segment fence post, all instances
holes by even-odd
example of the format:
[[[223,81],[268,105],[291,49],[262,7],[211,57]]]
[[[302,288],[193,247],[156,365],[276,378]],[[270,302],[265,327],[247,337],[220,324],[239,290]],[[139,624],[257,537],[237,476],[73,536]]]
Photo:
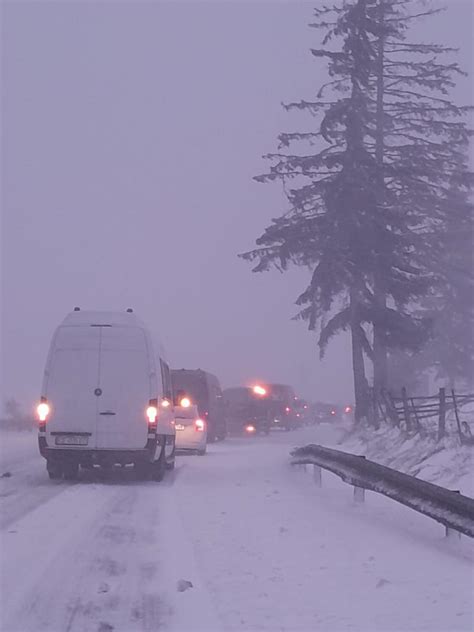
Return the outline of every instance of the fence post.
[[[322,471],[320,466],[315,464],[313,466],[313,478],[315,483],[317,487],[322,487]]]
[[[446,399],[445,388],[439,388],[439,413],[438,436],[438,440],[441,440],[445,435],[446,408]]]
[[[382,418],[385,424],[388,422],[387,415],[387,405],[385,396],[384,389],[381,389],[376,399],[377,399],[377,403],[380,415]],[[385,405],[385,410],[384,408]]]
[[[397,408],[391,393],[386,393],[384,390],[384,394],[388,413],[392,420],[394,424],[398,427],[400,425]]]
[[[463,442],[463,435],[460,422],[458,409],[457,404],[457,400],[456,398],[454,389],[451,390],[453,401],[455,416],[456,422],[457,424],[458,432],[461,443]]]
[[[406,388],[404,387],[403,386],[402,391],[403,406],[405,422],[407,431],[410,431],[412,426],[411,421],[409,408]]]
[[[421,430],[421,426],[417,411],[415,403],[413,399],[414,398],[411,398],[411,402],[412,408],[414,414],[416,425],[417,431],[420,432]]]

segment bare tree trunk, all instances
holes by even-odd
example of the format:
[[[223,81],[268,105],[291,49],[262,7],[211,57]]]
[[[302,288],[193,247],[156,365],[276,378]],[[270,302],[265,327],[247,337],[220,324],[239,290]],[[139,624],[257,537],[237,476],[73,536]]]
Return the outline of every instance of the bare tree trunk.
[[[356,293],[351,291],[350,301],[351,315],[351,332],[352,360],[354,384],[355,406],[354,416],[357,424],[369,417],[368,383],[365,374],[365,370],[362,341],[361,336],[362,335]]]
[[[381,30],[378,41],[377,54],[377,89],[375,155],[378,168],[378,205],[384,204],[384,176],[383,172],[384,156],[384,55],[385,39]],[[385,334],[385,324],[379,319],[374,324],[374,339],[373,343],[374,361],[374,388],[376,399],[380,397],[382,390],[388,388],[388,361]],[[386,291],[383,276],[383,267],[380,262],[374,274],[374,300],[380,314],[387,307]],[[385,17],[385,11],[384,0],[379,0],[378,13],[378,19],[379,25],[382,29]]]

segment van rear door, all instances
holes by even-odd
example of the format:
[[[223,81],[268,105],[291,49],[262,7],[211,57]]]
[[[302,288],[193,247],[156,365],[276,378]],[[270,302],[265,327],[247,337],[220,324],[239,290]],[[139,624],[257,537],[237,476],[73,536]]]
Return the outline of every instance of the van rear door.
[[[95,327],[60,326],[56,332],[46,375],[45,394],[51,406],[51,413],[46,427],[48,445],[62,445],[66,434],[81,436],[83,444],[95,448],[96,436],[97,412],[98,397],[94,394],[98,385],[100,332]],[[71,447],[76,444],[72,442]]]
[[[137,449],[144,448],[147,442],[148,426],[146,411],[151,395],[151,380],[152,366],[146,337],[144,331],[137,327],[101,326],[99,382],[101,394],[97,399],[98,404],[97,427],[97,449]]]

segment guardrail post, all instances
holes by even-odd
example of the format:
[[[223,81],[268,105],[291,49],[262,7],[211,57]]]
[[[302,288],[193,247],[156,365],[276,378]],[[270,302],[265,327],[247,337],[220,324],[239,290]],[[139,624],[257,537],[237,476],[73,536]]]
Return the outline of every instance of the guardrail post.
[[[322,487],[322,470],[320,466],[315,464],[314,466],[313,464],[313,478],[315,483],[317,487]]]
[[[365,500],[365,489],[361,487],[355,486],[354,487],[354,501],[357,503],[363,503]]]
[[[453,538],[460,539],[461,537],[461,532],[458,531],[450,527],[446,526],[445,532],[446,538]],[[460,494],[460,490],[451,490],[454,492]]]
[[[455,538],[460,539],[461,537],[461,533],[458,531],[449,527],[446,527],[446,538]]]

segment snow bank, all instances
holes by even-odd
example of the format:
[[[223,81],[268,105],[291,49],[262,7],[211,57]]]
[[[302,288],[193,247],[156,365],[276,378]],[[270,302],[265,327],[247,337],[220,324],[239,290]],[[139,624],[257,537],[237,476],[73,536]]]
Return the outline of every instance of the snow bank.
[[[427,481],[455,490],[469,496],[474,496],[473,455],[474,447],[466,445],[461,446],[457,437],[451,436],[439,441],[418,435],[408,436],[398,428],[382,425],[380,429],[376,430],[366,427],[349,430],[338,440],[338,447],[344,451],[363,455],[376,462]]]

